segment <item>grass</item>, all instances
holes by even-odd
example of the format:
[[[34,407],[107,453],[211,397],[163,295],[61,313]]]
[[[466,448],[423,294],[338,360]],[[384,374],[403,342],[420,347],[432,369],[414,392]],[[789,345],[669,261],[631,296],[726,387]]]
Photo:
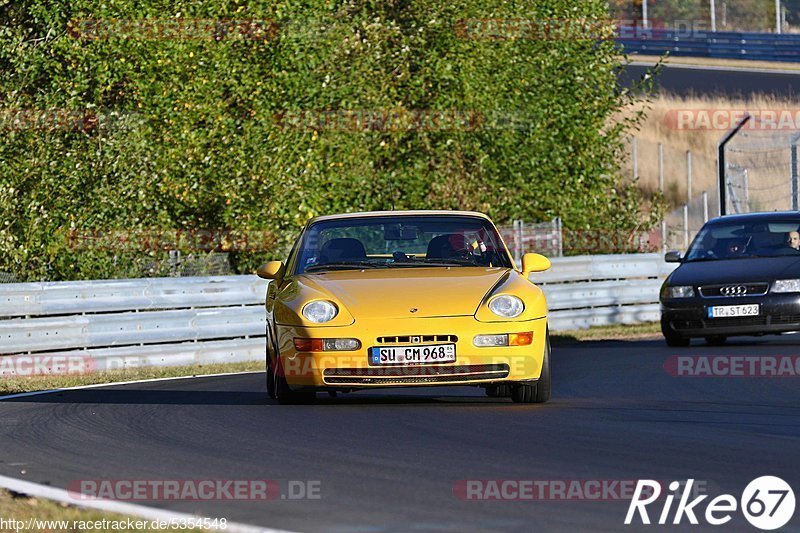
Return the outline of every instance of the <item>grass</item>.
[[[620,325],[600,326],[577,330],[569,330],[551,333],[551,342],[554,344],[560,344],[574,342],[612,340],[634,340],[654,337],[661,335],[660,324],[657,322],[646,323],[633,325]]]
[[[0,531],[6,532],[27,531],[36,531],[71,532],[111,530],[113,525],[106,523],[111,527],[107,529],[86,527],[86,522],[115,521],[111,524],[123,526],[113,531],[126,532],[159,531],[150,527],[142,529],[127,528],[128,517],[69,505],[44,499],[32,498],[22,495],[13,494],[8,491],[0,489],[0,519],[7,521],[0,526]],[[67,524],[45,524],[41,521],[67,521]],[[40,521],[38,524],[34,522],[32,529],[26,529],[29,520]],[[22,521],[13,528],[9,526],[9,520]],[[150,523],[147,519],[133,518],[134,524],[136,521]]]
[[[663,144],[664,193],[667,201],[674,208],[687,202],[687,151],[692,151],[692,196],[697,198],[703,190],[717,187],[716,155],[718,142],[727,131],[726,127],[706,128],[700,117],[711,117],[715,111],[722,111],[727,122],[735,122],[734,112],[746,110],[755,116],[765,117],[764,111],[775,111],[778,115],[774,124],[767,119],[753,119],[729,146],[734,149],[728,152],[728,163],[747,169],[750,188],[750,204],[765,210],[789,208],[789,140],[798,131],[786,128],[787,125],[800,125],[800,107],[796,101],[765,95],[743,98],[731,98],[716,96],[680,97],[663,93],[645,105],[647,116],[636,135],[638,148],[638,186],[646,198],[651,198],[658,189],[659,181],[658,156],[658,142]],[[629,156],[622,166],[625,175],[633,177],[632,161]],[[678,124],[678,113],[689,113],[692,121]],[[630,108],[622,113],[631,113],[636,109]],[[779,122],[789,117],[789,122]]]
[[[76,375],[61,375],[6,378],[0,380],[0,396],[4,395],[35,391],[81,386],[122,381],[129,381],[149,379],[204,375],[221,373],[255,371],[264,371],[264,362],[252,362],[197,365],[186,366],[135,368]]]

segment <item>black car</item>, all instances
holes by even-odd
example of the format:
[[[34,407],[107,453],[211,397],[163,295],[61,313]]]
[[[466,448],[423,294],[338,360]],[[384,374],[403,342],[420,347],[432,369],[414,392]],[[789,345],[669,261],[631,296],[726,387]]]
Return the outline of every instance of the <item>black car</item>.
[[[688,346],[692,337],[704,337],[709,344],[723,344],[728,336],[776,334],[800,330],[800,233],[800,212],[755,213],[718,217],[707,222],[696,236],[684,257],[678,252],[667,252],[665,261],[681,263],[665,280],[660,292],[662,332],[669,346]]]

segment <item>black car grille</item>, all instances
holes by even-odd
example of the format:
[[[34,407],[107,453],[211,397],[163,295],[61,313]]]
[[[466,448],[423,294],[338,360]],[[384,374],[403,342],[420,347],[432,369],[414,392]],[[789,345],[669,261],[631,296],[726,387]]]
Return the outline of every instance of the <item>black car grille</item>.
[[[744,317],[721,318],[717,318],[702,320],[675,320],[671,322],[673,328],[678,331],[700,330],[706,328],[729,327],[763,326],[793,324],[800,324],[800,315],[776,315],[772,316]]]
[[[735,283],[719,285],[714,285],[700,286],[699,291],[701,296],[706,298],[713,297],[733,297],[754,296],[763,295],[767,293],[769,286],[768,282],[759,282],[757,283]]]
[[[510,367],[506,364],[488,364],[483,365],[435,366],[418,366],[375,368],[348,368],[326,369],[323,374],[325,383],[333,385],[371,385],[457,382],[507,378]]]

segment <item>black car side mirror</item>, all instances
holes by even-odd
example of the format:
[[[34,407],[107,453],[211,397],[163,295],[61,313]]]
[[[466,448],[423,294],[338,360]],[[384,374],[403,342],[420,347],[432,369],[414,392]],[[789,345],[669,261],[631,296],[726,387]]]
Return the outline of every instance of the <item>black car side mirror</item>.
[[[682,255],[680,251],[670,251],[665,254],[665,261],[668,263],[678,263],[682,261]]]

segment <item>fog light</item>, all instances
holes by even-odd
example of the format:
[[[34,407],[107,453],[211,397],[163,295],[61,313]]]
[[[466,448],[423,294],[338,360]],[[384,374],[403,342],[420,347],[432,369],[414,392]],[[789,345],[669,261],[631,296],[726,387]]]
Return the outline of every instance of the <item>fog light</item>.
[[[354,351],[360,349],[361,345],[359,339],[347,338],[319,339],[299,338],[294,338],[294,344],[296,351],[301,352],[343,351]]]
[[[479,347],[485,347],[508,346],[509,342],[509,336],[506,334],[497,334],[495,335],[479,335],[475,336],[473,342],[474,346]]]

